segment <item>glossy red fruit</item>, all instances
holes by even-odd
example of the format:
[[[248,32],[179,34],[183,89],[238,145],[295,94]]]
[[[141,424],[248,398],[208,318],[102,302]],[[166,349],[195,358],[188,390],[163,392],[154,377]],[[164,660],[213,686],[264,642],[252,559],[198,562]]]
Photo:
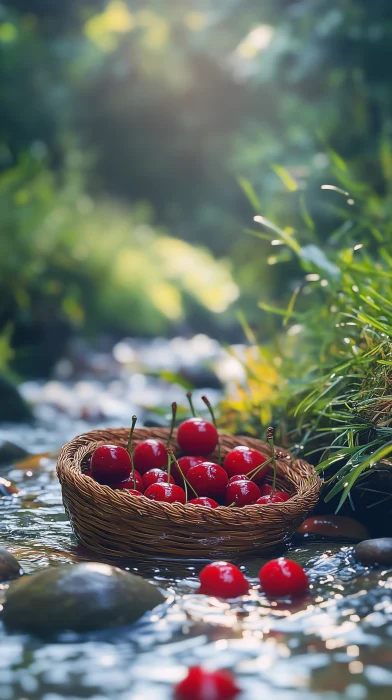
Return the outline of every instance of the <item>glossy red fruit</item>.
[[[91,478],[94,478],[92,473],[91,471],[87,471],[82,475],[87,476]]]
[[[125,489],[130,495],[137,496],[141,496],[143,495],[142,492],[129,488],[130,489]]]
[[[148,471],[154,468],[161,468],[166,466],[168,461],[167,453],[165,445],[156,439],[148,439],[138,444],[133,453],[133,460],[135,468],[143,475]]]
[[[205,671],[201,667],[197,666],[189,669],[186,678],[175,686],[174,693],[175,700],[231,700],[237,697],[241,691],[237,685],[233,676],[229,672],[220,670],[212,672]]]
[[[129,454],[123,447],[112,445],[102,445],[95,450],[92,456],[90,465],[93,478],[101,484],[111,484],[123,481],[128,478],[131,472],[131,462]]]
[[[260,491],[257,485],[251,481],[247,480],[241,480],[230,484],[227,486],[225,496],[225,505],[229,506],[233,504],[239,507],[255,504],[260,496]]]
[[[142,478],[142,481],[144,489],[145,490],[150,486],[155,483],[168,483],[168,473],[160,469],[152,469],[145,473]],[[175,484],[175,480],[171,474],[170,477],[170,483]]]
[[[267,459],[258,450],[245,446],[237,446],[226,455],[223,465],[227,472],[229,477],[244,474],[246,475],[264,463]],[[262,469],[254,479],[256,482],[263,481],[266,475],[266,470]]]
[[[229,478],[229,484],[236,483],[236,482],[245,480],[246,481],[250,481],[249,477],[244,474],[240,474]]]
[[[188,504],[198,505],[205,506],[210,508],[214,508],[219,507],[219,505],[214,499],[206,497],[197,497],[199,498],[194,498],[188,501]]]
[[[190,468],[199,464],[205,461],[205,457],[199,456],[184,456],[178,459],[178,463],[183,474],[186,476]],[[180,471],[177,466],[175,462],[172,461],[171,470],[176,480],[181,485],[183,481]]]
[[[294,561],[281,557],[269,562],[262,567],[259,573],[260,583],[264,592],[269,596],[278,597],[289,595],[296,596],[304,593],[308,588],[309,582],[306,574],[302,567]]]
[[[177,502],[185,504],[186,500],[185,491],[180,487],[174,484],[162,483],[155,483],[150,486],[146,490],[144,495],[151,500],[160,501],[168,503],[173,503]]]
[[[276,491],[272,494],[262,496],[257,500],[257,504],[261,504],[278,503],[282,503],[290,499],[290,495],[284,492]]]
[[[271,484],[261,484],[259,487],[261,495],[262,496],[270,495],[271,494],[273,489]]]
[[[199,496],[205,496],[219,499],[224,497],[225,490],[228,483],[228,477],[226,471],[221,467],[214,463],[206,461],[198,465],[190,468],[187,474],[187,480]]]
[[[185,421],[178,427],[177,434],[177,441],[183,452],[190,454],[198,454],[207,456],[214,451],[218,443],[218,434],[216,429],[213,424],[199,417],[195,417]]]
[[[143,493],[145,489],[141,475],[135,469],[134,474],[130,474],[129,478],[124,481],[112,485],[112,489],[118,489],[122,490],[127,489],[133,489]]]
[[[206,565],[199,574],[200,586],[199,593],[211,596],[228,599],[240,596],[245,595],[249,592],[249,584],[244,575],[236,565],[227,562],[219,561]]]

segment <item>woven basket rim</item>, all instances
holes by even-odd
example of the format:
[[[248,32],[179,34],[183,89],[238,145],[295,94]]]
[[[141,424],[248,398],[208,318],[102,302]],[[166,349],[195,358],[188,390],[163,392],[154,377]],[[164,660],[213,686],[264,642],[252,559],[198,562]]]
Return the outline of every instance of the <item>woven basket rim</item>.
[[[158,508],[162,515],[170,515],[174,513],[178,516],[182,514],[185,521],[191,509],[203,512],[203,520],[216,524],[218,516],[224,521],[229,513],[231,519],[235,513],[238,524],[243,526],[245,522],[249,522],[249,516],[266,509],[271,513],[281,512],[288,516],[298,514],[298,507],[301,496],[315,489],[319,490],[321,482],[312,465],[302,460],[298,460],[288,451],[278,447],[274,448],[276,459],[287,459],[290,463],[299,463],[308,467],[309,475],[309,488],[303,485],[291,495],[289,500],[282,503],[258,504],[248,505],[240,508],[221,505],[213,509],[194,504],[169,503],[153,501],[144,496],[134,496],[125,490],[113,489],[107,485],[102,485],[82,473],[81,466],[82,459],[100,445],[105,444],[121,444],[121,442],[109,443],[107,439],[89,439],[93,436],[96,437],[99,432],[109,432],[104,430],[100,431],[95,430],[77,436],[63,446],[58,459],[57,472],[61,485],[67,477],[72,477],[76,488],[82,479],[84,490],[89,492],[93,500],[115,508],[119,500],[124,506],[133,505],[137,511],[141,505],[146,514],[154,518],[159,517]],[[257,450],[270,457],[269,445],[260,440],[241,435],[234,435],[219,432],[220,440],[226,437],[234,438],[238,445],[251,441],[258,444]],[[134,441],[138,442],[152,436],[156,432],[169,434],[169,429],[163,428],[139,428],[134,430]],[[75,448],[72,463],[65,459],[71,448]],[[111,428],[110,433],[123,432],[127,430],[122,428]],[[175,445],[176,429],[173,433],[172,445]],[[177,456],[182,453],[177,449],[173,449]],[[204,458],[209,461],[210,457]]]

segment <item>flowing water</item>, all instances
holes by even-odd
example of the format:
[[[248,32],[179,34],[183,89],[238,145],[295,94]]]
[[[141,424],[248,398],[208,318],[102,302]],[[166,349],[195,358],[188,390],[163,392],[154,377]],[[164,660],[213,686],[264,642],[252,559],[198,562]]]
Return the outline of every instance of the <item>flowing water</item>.
[[[257,589],[257,573],[263,561],[262,557],[238,561],[253,584],[251,595],[241,603],[231,604],[197,595],[197,573],[203,565],[201,561],[160,562],[122,561],[119,565],[147,578],[167,592],[167,602],[134,626],[82,637],[69,634],[55,642],[45,643],[32,637],[6,633],[0,624],[0,700],[61,699],[170,700],[174,683],[182,678],[186,667],[193,664],[202,664],[209,668],[228,668],[233,670],[243,691],[242,699],[327,700],[378,700],[391,698],[392,674],[392,570],[369,570],[354,563],[351,544],[305,543],[300,546],[287,546],[288,555],[306,566],[311,582],[310,595],[296,603],[268,601]],[[26,446],[34,453],[52,453],[69,437],[98,425],[126,424],[126,418],[141,402],[137,392],[149,398],[143,409],[178,398],[178,388],[172,388],[172,393],[158,380],[127,372],[127,377],[68,379],[26,385],[24,393],[35,400],[38,419],[36,426],[5,426],[0,436]],[[60,490],[55,473],[55,457],[50,455],[3,467],[0,475],[11,479],[18,486],[19,494],[1,499],[1,543],[16,555],[27,574],[45,567],[97,558],[78,546],[63,510]],[[100,407],[98,414],[86,415],[86,404],[89,409]],[[110,416],[101,411],[102,406],[109,406]]]

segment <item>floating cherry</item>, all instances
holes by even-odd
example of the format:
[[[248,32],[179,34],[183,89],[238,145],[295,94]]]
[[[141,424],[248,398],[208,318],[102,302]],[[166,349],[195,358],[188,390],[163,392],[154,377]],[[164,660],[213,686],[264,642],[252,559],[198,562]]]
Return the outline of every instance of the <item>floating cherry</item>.
[[[232,700],[241,692],[235,681],[234,677],[229,672],[219,670],[212,672],[205,671],[200,666],[189,668],[186,678],[175,686],[174,693],[175,700]]]
[[[185,421],[178,427],[177,434],[177,441],[183,452],[207,456],[214,451],[218,443],[218,434],[216,429],[213,424],[199,417],[194,417]]]
[[[199,505],[211,508],[215,508],[220,506],[219,505],[214,499],[206,497],[198,497],[188,501],[188,504]]]
[[[126,449],[120,446],[112,445],[102,445],[97,448],[92,455],[90,467],[94,479],[102,484],[111,484],[123,481],[128,478],[131,472],[131,459]]]
[[[239,507],[255,504],[260,496],[260,490],[256,484],[249,480],[240,480],[227,485],[225,496],[225,505],[228,506],[234,504]]]
[[[272,560],[263,566],[260,570],[259,575],[260,583],[265,594],[272,597],[280,597],[288,595],[297,596],[303,594],[308,588],[309,582],[306,574],[302,567],[297,563],[281,556],[280,558]]]
[[[205,496],[219,499],[223,498],[228,481],[228,477],[226,471],[221,467],[214,463],[205,461],[200,464],[190,468],[187,474],[187,479],[189,483],[199,496]]]
[[[151,469],[143,475],[142,480],[144,490],[147,490],[148,487],[155,483],[168,483],[170,480],[170,483],[175,484],[175,480],[171,474],[169,479],[167,472],[160,469]]]
[[[173,503],[177,502],[185,504],[186,500],[185,491],[180,487],[175,484],[158,482],[153,484],[147,488],[144,495],[151,500],[159,501],[169,503]]]
[[[245,595],[249,592],[249,583],[238,567],[233,564],[223,561],[219,561],[206,565],[199,574],[200,586],[199,593],[211,596],[228,599],[240,596]]]
[[[141,475],[143,475],[148,471],[154,468],[161,468],[166,466],[167,462],[167,452],[163,443],[155,439],[148,439],[138,444],[133,453],[133,459],[134,465]]]

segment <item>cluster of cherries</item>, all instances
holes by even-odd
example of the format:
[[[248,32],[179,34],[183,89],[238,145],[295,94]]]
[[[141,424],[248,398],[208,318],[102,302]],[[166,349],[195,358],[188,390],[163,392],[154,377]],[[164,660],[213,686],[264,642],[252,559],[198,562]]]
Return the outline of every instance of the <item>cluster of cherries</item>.
[[[174,688],[174,700],[230,700],[238,696],[241,692],[233,675],[224,670],[208,671],[198,666],[188,668],[187,676]],[[280,597],[301,595],[307,591],[309,583],[306,573],[299,564],[284,557],[280,557],[265,564],[259,571],[259,579],[263,592],[268,596]],[[200,584],[199,593],[227,599],[238,597],[249,593],[250,584],[239,568],[229,562],[214,562],[204,567],[199,575]]]
[[[243,445],[238,445],[228,453],[221,465],[219,439],[214,413],[207,397],[201,397],[211,413],[212,423],[195,415],[191,394],[187,393],[193,416],[180,424],[177,431],[177,444],[184,455],[177,460],[171,448],[171,443],[177,408],[176,402],[172,404],[172,421],[170,434],[166,445],[156,439],[147,439],[140,443],[132,451],[132,440],[136,419],[134,415],[127,448],[114,445],[100,445],[92,455],[89,472],[84,473],[100,483],[108,485],[115,489],[127,490],[133,496],[144,496],[152,500],[170,503],[176,502],[215,508],[220,505],[241,507],[254,504],[282,503],[290,498],[289,494],[275,489],[276,469],[272,429],[268,429],[267,437],[271,450],[270,460],[257,450]],[[265,484],[266,466],[272,462],[274,470],[274,481],[272,485]],[[217,462],[207,459],[217,449],[218,455]]]

